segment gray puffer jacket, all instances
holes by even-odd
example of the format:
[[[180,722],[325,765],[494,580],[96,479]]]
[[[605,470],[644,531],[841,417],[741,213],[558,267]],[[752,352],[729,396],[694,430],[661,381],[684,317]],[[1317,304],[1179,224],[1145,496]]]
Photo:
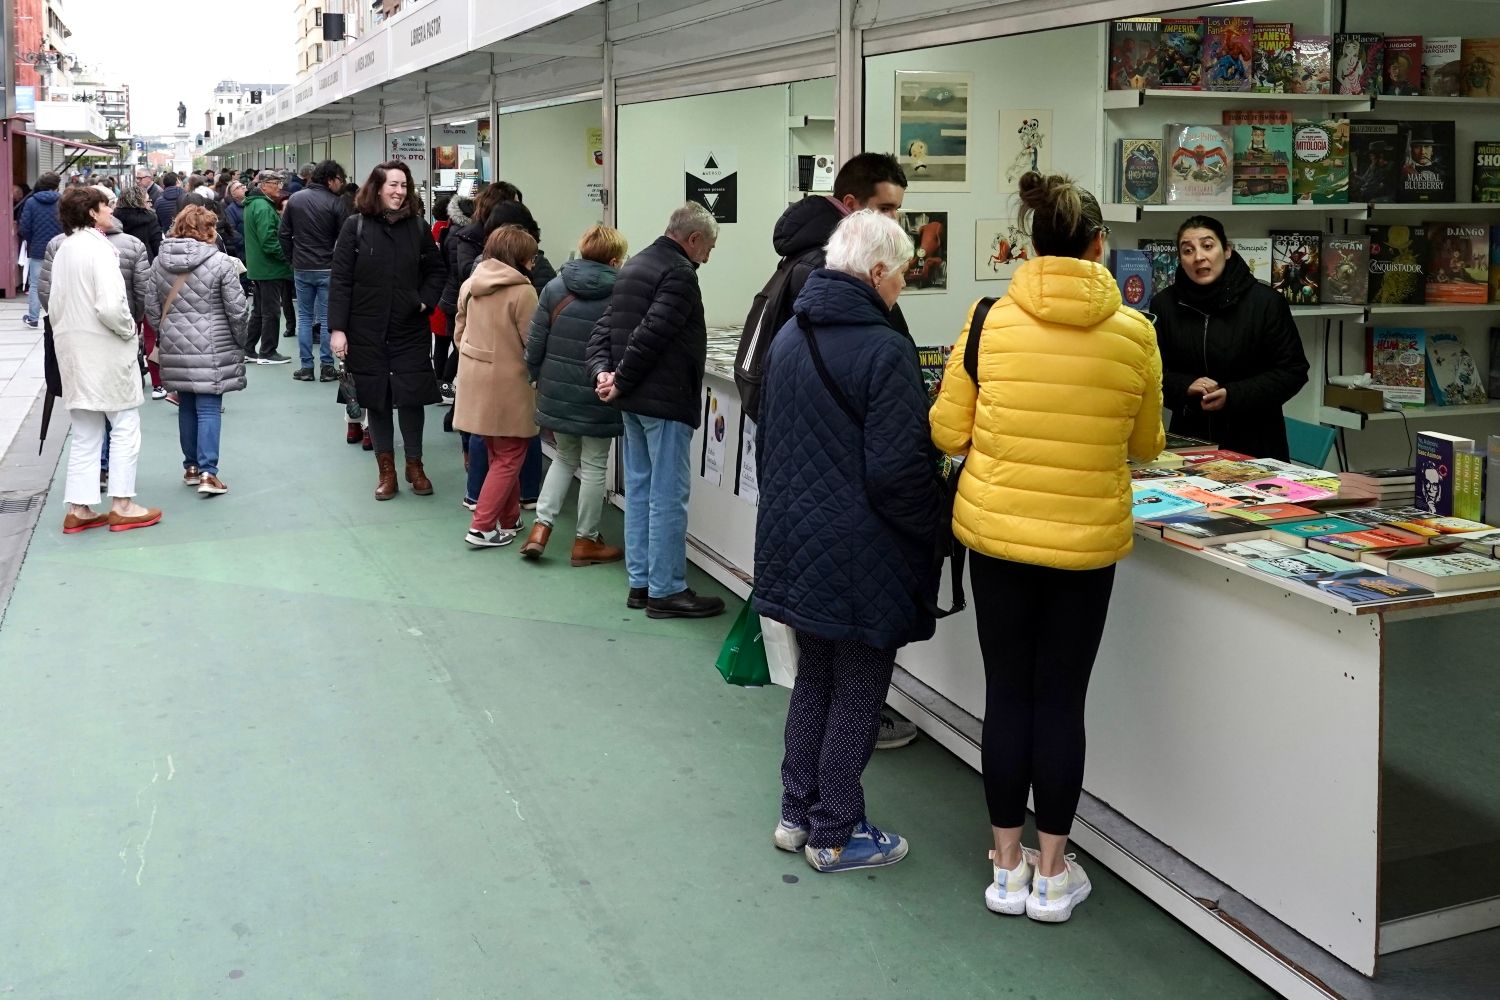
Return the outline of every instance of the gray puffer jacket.
[[[106,235],[109,242],[119,255],[120,267],[133,317],[138,324],[144,315],[147,288],[150,282],[151,259],[148,248],[140,239],[125,233],[119,219],[112,219],[111,226]],[[38,291],[43,307],[47,307],[50,298],[52,265],[55,254],[68,234],[59,234],[48,243],[38,284]]]
[[[147,319],[158,332],[159,362],[163,384],[168,390],[218,395],[246,388],[243,343],[248,324],[248,302],[239,280],[238,262],[213,246],[191,238],[171,237],[164,240],[152,270],[147,299]],[[164,319],[161,312],[176,280],[183,275],[187,277]]]

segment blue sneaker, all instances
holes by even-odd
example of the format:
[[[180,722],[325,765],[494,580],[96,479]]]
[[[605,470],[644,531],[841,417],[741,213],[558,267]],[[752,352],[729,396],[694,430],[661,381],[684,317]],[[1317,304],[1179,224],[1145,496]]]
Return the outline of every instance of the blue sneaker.
[[[821,872],[836,872],[884,866],[899,862],[908,852],[908,843],[898,835],[881,831],[866,820],[861,820],[851,834],[847,843],[843,847],[804,848],[804,855],[810,866]]]
[[[778,849],[790,852],[797,852],[802,850],[806,845],[810,832],[808,827],[793,825],[782,819],[773,832],[773,842]]]

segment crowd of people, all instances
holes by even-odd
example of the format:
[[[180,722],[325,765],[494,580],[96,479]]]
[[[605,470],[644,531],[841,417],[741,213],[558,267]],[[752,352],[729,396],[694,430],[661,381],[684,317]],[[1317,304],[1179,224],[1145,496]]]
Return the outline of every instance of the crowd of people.
[[[955,541],[968,550],[987,688],[982,767],[992,834],[988,909],[1050,922],[1066,921],[1091,885],[1066,848],[1085,771],[1084,702],[1119,562],[1132,548],[1129,459],[1152,460],[1164,447],[1163,402],[1191,429],[1229,448],[1286,458],[1280,408],[1306,380],[1307,364],[1286,302],[1250,278],[1218,220],[1196,215],[1178,229],[1181,266],[1154,319],[1124,306],[1105,261],[1110,233],[1095,197],[1065,176],[1027,173],[1016,192],[1035,253],[1018,268],[1005,297],[973,306],[931,407],[899,300],[915,247],[898,220],[908,180],[895,157],[863,152],[841,167],[831,192],[788,207],[771,236],[781,261],[746,326],[746,352],[760,368],[742,401],[757,423],[758,500],[753,607],[794,631],[799,658],[786,722],[780,817],[772,841],[826,873],[899,862],[910,845],[870,821],[860,780],[874,750],[909,743],[915,728],[884,708],[898,649],[935,634],[940,554]],[[126,191],[42,177],[22,213],[42,248],[33,289],[49,326],[49,385],[72,414],[64,532],[149,527],[163,515],[135,501],[143,377],[177,402],[184,483],[211,497],[228,491],[218,469],[222,396],[246,388],[245,365],[288,363],[276,350],[283,315],[298,339],[297,381],[337,382],[349,441],[375,453],[377,501],[436,492],[424,465],[427,406],[451,402],[444,428],[458,432],[469,524],[462,541],[477,551],[521,543],[521,558],[542,559],[574,478],[580,480],[571,565],[625,564],[625,605],[654,618],[712,618],[725,604],[687,587],[686,542],[693,434],[700,422],[707,330],[697,269],[709,264],[720,233],[712,212],[692,201],[672,212],[662,235],[632,256],[620,230],[591,225],[559,274],[541,251],[541,230],[516,186],[500,181],[435,205],[431,227],[404,162],[379,164],[356,190],[331,160],[286,183],[275,171],[156,179],[144,169]],[[624,545],[609,545],[601,531],[608,453],[616,441],[625,484]],[[1027,798],[1034,798],[1038,847],[1022,846]],[[556,456],[543,479],[539,431],[551,432]]]

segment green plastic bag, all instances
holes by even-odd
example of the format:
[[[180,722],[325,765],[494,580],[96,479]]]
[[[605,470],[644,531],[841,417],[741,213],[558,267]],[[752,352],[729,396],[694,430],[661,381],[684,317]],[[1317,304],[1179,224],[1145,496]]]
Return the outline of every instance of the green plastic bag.
[[[742,686],[764,686],[771,684],[760,619],[748,600],[730,629],[716,661],[717,668],[727,683]]]

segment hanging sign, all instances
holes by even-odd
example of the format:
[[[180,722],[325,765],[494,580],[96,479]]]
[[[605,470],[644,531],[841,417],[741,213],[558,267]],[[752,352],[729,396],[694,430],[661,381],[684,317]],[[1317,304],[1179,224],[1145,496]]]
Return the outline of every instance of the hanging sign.
[[[686,199],[704,205],[720,224],[735,223],[737,219],[737,149],[733,147],[718,147],[711,149],[703,148],[686,151],[684,160]]]

